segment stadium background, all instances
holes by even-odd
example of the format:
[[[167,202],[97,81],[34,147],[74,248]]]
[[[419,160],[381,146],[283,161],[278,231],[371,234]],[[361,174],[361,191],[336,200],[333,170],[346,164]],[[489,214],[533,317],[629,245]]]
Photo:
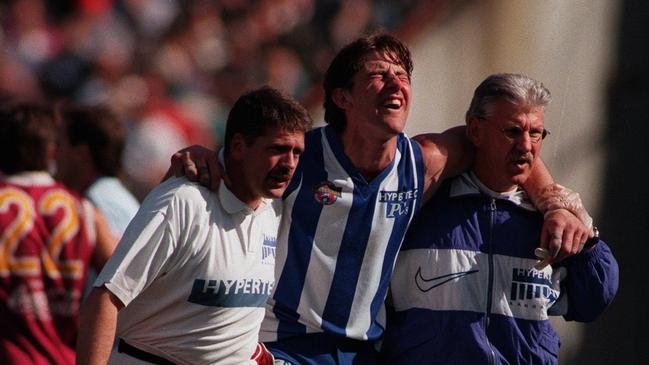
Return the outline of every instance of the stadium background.
[[[520,72],[543,81],[555,97],[546,114],[546,125],[553,133],[544,146],[543,156],[558,182],[578,190],[620,263],[621,283],[617,299],[598,321],[587,325],[554,321],[562,337],[562,364],[649,364],[649,276],[647,272],[649,213],[649,151],[649,2],[638,0],[273,0],[168,1],[162,0],[0,0],[0,92],[23,99],[52,101],[68,99],[83,103],[108,103],[127,123],[130,130],[125,159],[125,180],[140,199],[160,179],[173,152],[191,143],[218,144],[229,107],[243,91],[266,83],[284,89],[305,103],[317,122],[322,120],[321,76],[336,51],[350,40],[378,28],[395,33],[409,44],[414,55],[413,104],[406,131],[411,135],[428,131],[438,131],[461,123],[474,87],[488,74],[496,72]]]

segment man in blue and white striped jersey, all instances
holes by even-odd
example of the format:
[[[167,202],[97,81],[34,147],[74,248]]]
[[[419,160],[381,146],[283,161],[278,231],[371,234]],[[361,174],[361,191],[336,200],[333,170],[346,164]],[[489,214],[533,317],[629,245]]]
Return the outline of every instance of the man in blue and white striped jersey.
[[[333,60],[325,76],[325,118],[328,126],[309,131],[305,138],[305,150],[291,182],[284,195],[284,218],[278,239],[276,267],[276,286],[268,302],[260,336],[279,362],[298,364],[372,364],[376,362],[375,341],[381,338],[385,327],[384,302],[396,257],[409,224],[422,202],[428,199],[444,179],[457,175],[469,167],[473,154],[463,128],[455,128],[441,134],[427,134],[410,139],[403,132],[410,106],[412,61],[407,46],[391,35],[377,34],[356,40],[342,49]],[[567,218],[551,212],[548,217],[553,234],[562,235],[564,230],[570,239],[563,243],[566,248],[586,239],[587,229],[574,215]],[[206,163],[215,163],[214,153],[206,161],[199,150],[175,154],[175,174],[188,163],[195,174],[205,176]],[[533,194],[554,181],[540,162],[525,187]],[[189,157],[196,159],[195,166]]]

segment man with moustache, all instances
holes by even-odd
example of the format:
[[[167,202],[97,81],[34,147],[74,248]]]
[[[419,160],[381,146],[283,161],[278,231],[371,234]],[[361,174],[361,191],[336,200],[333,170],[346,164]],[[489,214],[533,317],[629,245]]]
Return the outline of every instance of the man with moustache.
[[[397,261],[391,283],[391,301],[381,359],[388,364],[558,364],[559,340],[548,319],[549,315],[563,315],[566,320],[593,321],[611,302],[618,288],[618,269],[616,261],[607,245],[596,236],[556,256],[549,267],[543,251],[539,252],[538,243],[544,217],[531,203],[521,185],[526,182],[539,158],[543,140],[548,133],[544,126],[544,110],[551,99],[550,92],[539,82],[519,74],[496,74],[490,76],[477,87],[466,117],[468,135],[476,150],[475,162],[470,171],[445,182],[423,208],[410,227]],[[534,250],[545,260],[538,261]]]
[[[272,88],[262,88],[241,96],[228,115],[223,161],[229,177],[228,182],[222,182],[217,195],[183,178],[171,178],[151,192],[128,227],[114,254],[100,274],[83,308],[77,356],[78,364],[207,364],[251,364],[272,362],[272,358],[258,342],[259,327],[264,315],[264,305],[274,285],[275,248],[282,207],[279,199],[288,185],[304,147],[304,133],[311,125],[310,117],[300,104]],[[119,338],[118,346],[111,351],[115,332]]]
[[[439,134],[426,134],[410,139],[403,133],[411,101],[411,75],[413,66],[409,49],[399,39],[387,34],[376,34],[361,38],[345,46],[333,59],[324,79],[326,126],[312,130],[305,136],[305,151],[291,183],[284,194],[285,214],[278,240],[278,258],[275,273],[277,283],[268,302],[260,336],[278,360],[293,364],[373,364],[377,362],[375,342],[382,337],[385,326],[384,302],[396,257],[410,222],[422,203],[430,198],[442,181],[468,169],[473,155],[461,127]],[[548,224],[544,230],[541,245],[557,250],[568,250],[586,240],[589,229],[574,216],[553,208],[566,208],[567,204],[556,204],[546,211]],[[193,173],[202,180],[212,174],[216,178],[218,168],[213,153],[191,148],[177,154],[171,170],[174,174]],[[524,187],[543,204],[551,198],[564,194],[566,190],[552,190],[551,194],[542,193],[544,187],[552,184],[552,177],[539,162]],[[549,240],[550,236],[561,237],[565,232],[566,240]],[[583,207],[574,205],[573,210],[583,212]]]

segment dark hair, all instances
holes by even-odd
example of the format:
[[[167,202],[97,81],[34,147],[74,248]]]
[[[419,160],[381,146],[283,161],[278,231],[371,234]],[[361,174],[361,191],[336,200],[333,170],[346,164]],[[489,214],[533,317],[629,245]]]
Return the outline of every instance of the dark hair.
[[[77,146],[81,144],[87,144],[89,148],[94,165],[100,174],[107,176],[117,176],[121,173],[122,157],[127,131],[125,126],[122,122],[109,108],[102,106],[68,106],[62,109],[61,114],[65,134],[70,145]]]
[[[266,134],[269,128],[279,128],[285,131],[300,131],[304,132],[311,128],[312,120],[303,106],[292,98],[273,88],[266,86],[243,94],[233,106],[228,116],[224,143],[226,156],[229,152],[229,145],[233,136],[238,133],[242,135],[249,146],[258,137]]]
[[[379,33],[358,39],[344,47],[335,57],[326,72],[323,84],[325,95],[325,100],[323,106],[325,110],[325,114],[324,118],[326,122],[334,127],[337,131],[341,132],[345,129],[346,121],[344,111],[337,106],[332,98],[333,91],[338,88],[345,88],[349,89],[353,86],[351,82],[353,77],[362,67],[368,54],[374,50],[384,55],[404,69],[410,78],[413,68],[410,51],[406,45],[394,36],[382,33]]]
[[[47,171],[49,159],[54,157],[48,155],[48,146],[55,146],[57,138],[57,132],[56,117],[53,109],[48,106],[37,104],[22,103],[13,105],[6,105],[0,108],[0,169],[6,174],[13,174],[28,171]]]

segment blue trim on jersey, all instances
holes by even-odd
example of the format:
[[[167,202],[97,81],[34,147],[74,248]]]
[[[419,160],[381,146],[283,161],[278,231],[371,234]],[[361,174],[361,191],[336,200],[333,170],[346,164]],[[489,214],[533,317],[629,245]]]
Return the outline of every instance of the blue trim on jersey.
[[[291,219],[301,224],[291,224],[287,245],[287,255],[286,262],[280,275],[276,282],[277,285],[273,297],[276,301],[273,310],[279,321],[278,334],[295,333],[306,333],[306,327],[298,321],[297,311],[305,281],[306,269],[309,264],[313,241],[322,209],[322,205],[315,200],[311,187],[327,179],[325,171],[319,168],[324,164],[320,129],[315,129],[305,134],[305,152],[301,156],[298,168],[300,175],[295,174],[291,182],[300,181],[302,187],[298,192],[291,214]],[[297,188],[297,184],[293,189]]]
[[[415,164],[414,169],[417,176],[418,188],[420,193],[419,197],[416,202],[415,213],[419,212],[422,206],[422,197],[424,193],[425,171],[425,167],[423,154],[420,146],[417,142],[411,139],[408,139],[409,145],[412,149],[412,152],[414,156]]]
[[[356,168],[349,159],[347,155],[345,155],[343,147],[340,143],[335,131],[333,127],[327,126],[323,128],[330,147],[338,161],[352,179],[354,183],[355,187],[359,185],[366,188],[361,188],[358,192],[364,192],[367,190],[380,186],[384,179],[390,172],[394,163],[394,158],[390,163],[383,171],[368,183],[362,175]],[[402,138],[401,134],[398,138]],[[355,188],[355,193],[357,192]]]
[[[330,293],[337,293],[328,297],[323,312],[322,328],[326,331],[345,336],[345,328],[350,315],[352,305],[356,290],[356,286],[349,283],[357,283],[372,227],[372,221],[376,204],[367,204],[377,200],[378,189],[384,178],[392,169],[394,160],[376,177],[369,183],[358,171],[345,154],[332,127],[326,126],[325,133],[329,144],[337,159],[354,182],[353,202],[349,212],[346,227],[342,237],[335,270],[331,285]]]
[[[345,335],[344,330],[348,321],[365,252],[372,227],[372,221],[375,205],[367,203],[377,200],[378,190],[367,197],[362,185],[355,185],[353,196],[353,200],[337,258],[337,262],[329,294],[336,293],[336,295],[329,295],[323,313],[322,328],[326,331],[338,334]],[[329,318],[335,319],[333,322],[328,321]]]
[[[333,335],[348,336],[348,325],[354,301],[356,295],[370,296],[370,308],[364,308],[366,314],[368,310],[372,320],[364,331],[370,340],[375,340],[382,335],[384,328],[377,318],[385,298],[395,260],[407,228],[413,216],[421,205],[420,198],[423,192],[424,172],[423,156],[418,145],[401,133],[397,138],[397,148],[401,156],[396,167],[396,158],[375,178],[368,183],[346,156],[335,132],[330,126],[308,132],[305,139],[305,152],[301,157],[297,172],[290,185],[290,195],[285,194],[285,198],[293,199],[290,215],[292,219],[287,238],[286,259],[275,285],[273,312],[278,320],[277,339],[282,340],[295,335],[306,333],[306,327],[300,323],[297,311],[301,301],[315,236],[324,206],[314,197],[314,187],[319,186],[330,179],[329,173],[347,175],[353,182],[353,193],[350,206],[346,212],[346,221],[336,259],[336,266],[330,274],[331,283],[322,312],[320,329]],[[382,266],[376,292],[358,293],[362,265],[367,264],[366,252],[370,244],[385,245],[385,254],[380,257],[371,257],[372,262]],[[368,243],[373,227],[384,223],[384,218],[394,226],[379,242]],[[325,161],[324,149],[328,145],[337,161]],[[388,191],[383,187],[389,179],[395,179]],[[338,164],[344,170],[326,171]],[[374,222],[375,213],[383,218]]]
[[[414,141],[409,139],[400,134],[397,146],[402,155],[403,162],[398,167],[399,184],[398,191],[403,191],[410,187],[415,186],[415,173],[418,192],[413,209],[408,215],[401,216],[395,220],[394,227],[391,233],[381,271],[381,278],[377,292],[370,305],[371,318],[376,319],[385,299],[391,278],[395,260],[405,236],[402,232],[406,231],[414,215],[420,209],[424,185],[424,178],[423,157],[419,145]],[[373,339],[378,338],[384,333],[384,327],[374,320],[367,332],[368,338]],[[415,166],[412,165],[411,152],[414,156]]]

